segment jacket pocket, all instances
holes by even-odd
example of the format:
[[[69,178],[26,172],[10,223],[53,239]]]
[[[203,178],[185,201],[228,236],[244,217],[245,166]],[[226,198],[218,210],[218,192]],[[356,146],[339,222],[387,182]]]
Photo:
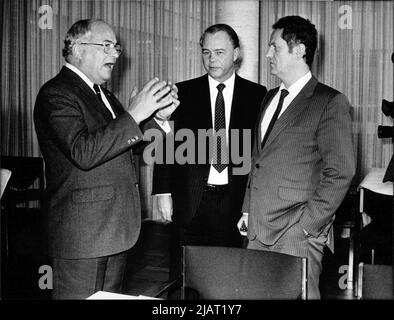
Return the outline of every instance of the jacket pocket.
[[[279,197],[283,200],[297,202],[304,202],[308,200],[312,195],[314,193],[314,189],[304,189],[285,187],[279,187],[278,193]]]
[[[110,186],[101,186],[90,188],[81,189],[75,190],[72,193],[72,198],[75,203],[93,202],[109,200],[109,199],[113,198],[114,194],[114,190],[112,185],[108,185]]]

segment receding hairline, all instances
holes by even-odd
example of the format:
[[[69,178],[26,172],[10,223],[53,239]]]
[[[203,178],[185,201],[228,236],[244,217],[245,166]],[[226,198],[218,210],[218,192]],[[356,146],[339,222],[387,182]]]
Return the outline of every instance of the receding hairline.
[[[227,37],[229,42],[233,45],[233,42],[231,37],[226,31],[222,30],[218,30],[218,31],[206,33],[206,34],[202,43],[201,44],[201,48],[204,48],[204,44],[208,35],[214,36],[215,35],[221,33],[225,34]]]
[[[116,35],[114,30],[113,29],[111,25],[110,25],[106,22],[102,20],[98,19],[93,21],[92,22],[89,29],[90,29],[89,31],[86,35],[90,37],[92,37],[93,33],[94,31],[95,33],[95,29],[101,27],[105,27],[109,30],[115,35]]]

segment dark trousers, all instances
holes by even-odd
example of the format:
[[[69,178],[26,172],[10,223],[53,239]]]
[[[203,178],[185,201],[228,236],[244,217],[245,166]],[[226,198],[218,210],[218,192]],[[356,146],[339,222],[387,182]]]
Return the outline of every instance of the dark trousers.
[[[173,223],[170,262],[170,281],[181,276],[182,254],[181,246],[186,245],[213,246],[242,247],[243,239],[237,228],[237,223],[241,215],[240,208],[235,208],[228,189],[220,189],[216,190],[207,188],[204,192],[198,208],[190,223],[181,226],[177,223]]]
[[[86,259],[62,259],[52,258],[51,260],[53,271],[53,289],[51,295],[52,299],[85,299],[89,296],[98,291],[105,291],[117,293],[121,293],[122,285],[127,258],[127,251],[114,255],[96,258]]]

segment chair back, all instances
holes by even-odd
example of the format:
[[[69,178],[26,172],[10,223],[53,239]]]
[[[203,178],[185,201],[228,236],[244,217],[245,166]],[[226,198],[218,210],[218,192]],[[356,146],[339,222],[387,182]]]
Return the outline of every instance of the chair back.
[[[1,188],[0,199],[1,199],[11,175],[12,174],[10,170],[2,168],[1,169]]]
[[[39,201],[39,205],[41,205],[44,187],[44,163],[42,158],[38,157],[1,156],[1,167],[10,170],[12,173],[11,177],[5,190],[3,199],[6,207],[14,207],[19,204],[25,204],[27,208],[29,201]]]
[[[182,298],[189,299],[191,290],[197,292],[199,299],[307,299],[307,294],[306,278],[307,274],[307,259],[274,252],[237,248],[200,246],[183,246],[183,275]]]
[[[394,299],[393,292],[393,267],[390,265],[382,265],[366,264],[362,262],[359,264],[358,277],[358,292],[357,294],[359,299],[370,300],[390,300]]]

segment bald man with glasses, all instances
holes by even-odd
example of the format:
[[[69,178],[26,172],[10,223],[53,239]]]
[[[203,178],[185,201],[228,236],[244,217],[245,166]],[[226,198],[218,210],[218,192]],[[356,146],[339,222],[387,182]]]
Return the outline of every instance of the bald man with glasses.
[[[98,291],[121,292],[122,282],[128,251],[138,239],[141,224],[138,182],[134,167],[133,152],[142,145],[144,131],[150,128],[160,128],[179,104],[176,87],[156,78],[148,82],[140,92],[135,87],[125,108],[111,92],[101,86],[111,78],[112,70],[121,52],[121,48],[111,27],[102,20],[80,20],[71,27],[66,36],[63,52],[66,63],[58,75],[43,85],[38,94],[34,110],[34,119],[38,140],[45,163],[46,175],[45,205],[43,216],[45,247],[53,269],[52,299],[83,299]]]

